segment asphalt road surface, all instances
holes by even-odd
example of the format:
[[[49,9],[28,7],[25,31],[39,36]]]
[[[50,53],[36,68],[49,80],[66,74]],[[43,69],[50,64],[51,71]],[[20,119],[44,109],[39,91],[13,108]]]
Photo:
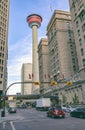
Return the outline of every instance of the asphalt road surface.
[[[55,119],[49,118],[46,116],[46,112],[39,111],[35,111],[37,110],[33,108],[31,109],[18,109],[16,114],[8,114],[8,120],[11,115],[11,119],[10,117],[11,120],[5,121],[2,123],[0,123],[0,130],[85,130],[85,119],[82,119],[70,117],[70,116],[67,112],[66,115],[65,119]],[[17,118],[18,117],[20,118]]]

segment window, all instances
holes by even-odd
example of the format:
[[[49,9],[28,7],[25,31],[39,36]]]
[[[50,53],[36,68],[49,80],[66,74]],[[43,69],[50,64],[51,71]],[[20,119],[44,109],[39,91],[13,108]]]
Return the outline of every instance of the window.
[[[54,55],[54,49],[51,50],[51,55]]]
[[[3,74],[1,74],[1,78],[3,78]]]
[[[2,84],[2,81],[0,81],[0,84]]]
[[[77,13],[75,13],[75,18],[77,15]]]
[[[80,47],[82,44],[82,40],[80,38],[79,41]]]
[[[85,22],[82,26],[82,30],[84,33],[85,29]]]
[[[3,72],[3,67],[0,66],[0,72]]]
[[[83,59],[83,66],[85,66],[85,59]]]
[[[69,39],[70,43],[72,40],[70,37]]]
[[[75,63],[75,58],[72,58],[72,62]]]
[[[73,70],[76,71],[76,67],[77,66],[73,65]]]
[[[83,56],[84,55],[84,51],[82,47],[81,49],[81,55]]]
[[[76,21],[76,25],[78,28],[79,24],[78,21]]]
[[[80,36],[80,30],[78,30],[78,36]]]
[[[70,29],[70,24],[71,23],[67,22],[67,28]]]
[[[72,51],[71,50],[71,55],[74,56],[74,52]]]
[[[85,39],[85,34],[84,36],[84,41]]]
[[[83,9],[80,15],[80,18],[81,22],[84,21],[85,17],[85,13]]]
[[[3,78],[3,74],[0,74],[0,78]]]

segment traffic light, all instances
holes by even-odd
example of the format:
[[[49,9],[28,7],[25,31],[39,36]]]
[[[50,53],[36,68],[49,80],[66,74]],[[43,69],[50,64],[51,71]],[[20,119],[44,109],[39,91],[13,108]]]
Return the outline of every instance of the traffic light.
[[[51,84],[51,86],[53,86],[57,85],[57,82],[53,81],[49,84]]]
[[[3,102],[3,98],[4,97],[0,96],[0,102]]]
[[[72,82],[68,81],[66,83],[67,86],[71,86],[72,84]]]
[[[38,82],[34,82],[34,85],[40,85],[40,83]]]
[[[0,96],[0,109],[3,108],[4,104],[4,100],[2,96]]]

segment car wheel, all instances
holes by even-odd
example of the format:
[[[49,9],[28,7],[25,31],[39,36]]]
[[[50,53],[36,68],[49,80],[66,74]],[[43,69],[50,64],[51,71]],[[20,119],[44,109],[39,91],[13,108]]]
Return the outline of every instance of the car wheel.
[[[83,119],[84,118],[83,115],[80,115],[80,118]]]
[[[53,115],[50,117],[55,118],[55,116]]]
[[[70,112],[70,116],[73,117],[73,116]]]
[[[65,118],[65,116],[61,117],[64,118]]]

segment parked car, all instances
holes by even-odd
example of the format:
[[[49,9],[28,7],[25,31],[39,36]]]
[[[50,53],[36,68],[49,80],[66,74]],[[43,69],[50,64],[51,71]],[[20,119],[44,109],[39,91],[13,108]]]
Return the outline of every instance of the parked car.
[[[47,117],[50,117],[55,118],[56,117],[65,118],[65,113],[63,109],[62,110],[61,106],[58,106],[54,107],[50,107],[47,112]]]
[[[66,110],[66,105],[61,105],[62,108],[65,112]]]
[[[10,107],[8,111],[10,113],[16,113],[16,108],[14,107]]]
[[[78,108],[77,108],[71,112],[70,113],[71,118],[72,117],[85,118],[85,108],[84,107],[80,107]]]
[[[67,112],[71,112],[76,109],[74,108],[76,107],[73,107],[69,105],[68,106],[67,104],[66,109],[65,111]]]
[[[63,105],[61,106],[64,111],[66,112],[70,112],[74,110],[76,108],[70,105]]]

